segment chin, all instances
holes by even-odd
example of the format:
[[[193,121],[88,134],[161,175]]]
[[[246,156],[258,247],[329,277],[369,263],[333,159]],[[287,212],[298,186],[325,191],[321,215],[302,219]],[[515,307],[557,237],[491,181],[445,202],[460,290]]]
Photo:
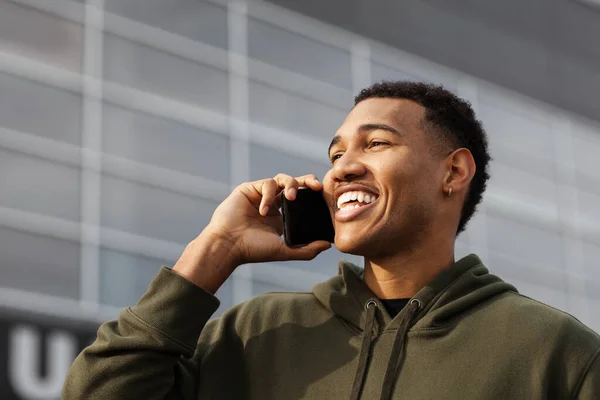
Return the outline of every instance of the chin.
[[[335,246],[337,250],[343,253],[352,254],[362,256],[370,246],[368,245],[369,239],[364,235],[360,235],[355,233],[343,232],[342,233],[336,232],[335,239]]]
[[[390,232],[381,230],[367,233],[363,232],[353,232],[345,230],[346,231],[336,231],[335,240],[335,245],[337,250],[343,253],[351,254],[364,257],[371,259],[375,259],[387,256],[399,249],[403,242],[402,238],[407,236],[394,231]]]

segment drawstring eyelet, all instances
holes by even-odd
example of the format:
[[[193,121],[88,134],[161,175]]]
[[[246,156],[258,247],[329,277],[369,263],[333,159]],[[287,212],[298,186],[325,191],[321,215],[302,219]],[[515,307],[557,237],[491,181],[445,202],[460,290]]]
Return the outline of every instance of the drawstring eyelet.
[[[374,305],[372,306],[377,307],[377,303],[373,300],[371,300],[367,302],[365,308],[368,310],[371,305]]]
[[[420,309],[422,305],[421,300],[417,298],[413,298],[410,302],[410,304],[412,304],[416,303],[417,305],[417,309]]]

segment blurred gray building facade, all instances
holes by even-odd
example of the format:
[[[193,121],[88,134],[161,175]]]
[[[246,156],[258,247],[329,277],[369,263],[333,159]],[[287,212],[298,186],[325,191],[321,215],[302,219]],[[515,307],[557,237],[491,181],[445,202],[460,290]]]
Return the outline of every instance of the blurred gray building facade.
[[[135,304],[161,265],[172,266],[183,248],[207,224],[214,209],[236,184],[280,173],[324,175],[329,167],[326,151],[329,141],[352,105],[353,95],[360,89],[381,79],[413,79],[440,83],[471,102],[487,130],[494,159],[490,186],[479,212],[456,244],[457,257],[473,252],[479,254],[493,272],[515,285],[521,292],[576,316],[595,330],[600,331],[600,141],[600,122],[589,118],[590,112],[560,101],[553,102],[529,88],[519,91],[518,83],[478,76],[461,64],[435,62],[372,38],[360,29],[340,28],[272,3],[216,0],[0,0],[0,347],[0,399],[58,399],[64,375],[74,355],[93,338],[99,322],[115,317],[121,307]],[[312,284],[336,274],[339,258],[361,264],[361,259],[331,250],[311,261],[242,266],[217,294],[222,303],[219,312],[262,292],[310,290]],[[518,68],[518,62],[506,62],[506,68]],[[467,59],[470,50],[456,48]]]

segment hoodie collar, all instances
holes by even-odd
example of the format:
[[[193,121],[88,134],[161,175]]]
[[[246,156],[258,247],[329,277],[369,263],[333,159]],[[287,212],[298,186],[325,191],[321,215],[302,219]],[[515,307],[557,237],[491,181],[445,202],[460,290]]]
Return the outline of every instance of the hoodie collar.
[[[506,283],[496,276],[490,273],[478,256],[471,254],[459,260],[436,276],[431,282],[420,290],[413,298],[419,300],[421,304],[420,310],[414,321],[415,329],[436,327],[447,324],[449,320],[489,298],[506,291],[518,291],[511,285]],[[372,300],[377,302],[380,309],[384,309],[382,305],[374,294],[363,281],[364,269],[347,262],[340,261],[338,275],[313,287],[313,292],[317,299],[327,308],[354,327],[362,331],[365,326],[367,313],[366,304]],[[392,320],[385,312],[377,312],[377,325],[384,327],[392,323],[392,328],[397,319]]]

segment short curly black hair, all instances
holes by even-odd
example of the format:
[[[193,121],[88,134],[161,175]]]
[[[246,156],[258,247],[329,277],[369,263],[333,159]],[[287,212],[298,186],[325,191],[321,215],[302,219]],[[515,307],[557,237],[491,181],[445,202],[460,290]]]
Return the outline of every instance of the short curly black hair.
[[[489,178],[489,163],[491,159],[488,149],[488,142],[486,133],[481,123],[476,117],[470,103],[458,97],[440,85],[431,84],[422,82],[402,81],[382,81],[362,90],[355,98],[355,105],[364,100],[371,98],[392,98],[405,99],[415,102],[426,109],[424,120],[424,127],[432,127],[442,141],[450,145],[454,149],[463,147],[468,149],[472,153],[476,166],[476,171],[471,183],[463,206],[457,232],[458,236],[465,228],[467,223],[474,214],[481,200]]]

